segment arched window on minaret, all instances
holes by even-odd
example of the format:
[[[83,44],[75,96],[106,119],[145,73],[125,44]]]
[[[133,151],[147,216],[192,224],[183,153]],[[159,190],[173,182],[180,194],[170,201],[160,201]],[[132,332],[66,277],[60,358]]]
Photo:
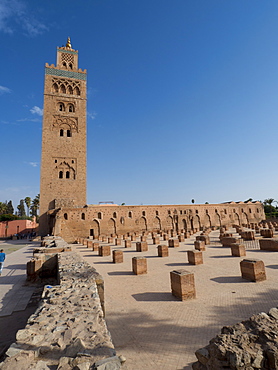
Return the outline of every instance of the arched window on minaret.
[[[72,95],[73,93],[73,89],[71,85],[70,86],[69,84],[67,93]]]
[[[59,103],[58,106],[59,111],[65,111],[65,107],[63,103]]]
[[[73,104],[69,104],[68,106],[68,110],[71,114],[72,113],[74,112],[74,108]]]
[[[66,171],[66,178],[69,179],[70,177],[70,171]]]
[[[54,93],[58,93],[58,84],[56,83],[54,83],[52,87],[52,90]]]
[[[66,89],[64,85],[65,84],[62,84],[60,85],[61,93],[66,94]]]
[[[68,129],[67,132],[67,137],[71,137],[71,130]]]
[[[80,89],[76,86],[74,89],[74,95],[80,95]]]
[[[64,134],[64,130],[62,129],[60,129],[60,136],[63,136]]]
[[[63,177],[63,171],[59,171],[59,178],[62,179]]]

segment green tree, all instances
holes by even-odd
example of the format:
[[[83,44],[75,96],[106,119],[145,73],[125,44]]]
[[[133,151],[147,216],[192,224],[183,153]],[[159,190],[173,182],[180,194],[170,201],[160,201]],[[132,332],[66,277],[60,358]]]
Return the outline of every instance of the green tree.
[[[275,201],[276,202],[273,198],[268,198],[263,201],[264,208],[264,212],[265,212],[267,218],[271,218],[275,216],[276,214],[277,209],[272,205]]]
[[[27,209],[27,214],[29,217],[31,202],[31,198],[29,197],[25,197],[24,201],[26,205]]]
[[[7,210],[6,208],[7,214],[12,215],[13,215],[14,211],[14,209],[11,199],[7,204]]]
[[[38,216],[38,212],[40,203],[40,194],[38,194],[32,201],[30,209],[31,209],[31,214],[32,216],[36,216],[36,217]]]
[[[0,214],[6,214],[7,212],[7,202],[0,202]]]
[[[18,211],[18,216],[21,217],[26,216],[24,201],[22,198],[20,201],[20,203],[17,207]]]

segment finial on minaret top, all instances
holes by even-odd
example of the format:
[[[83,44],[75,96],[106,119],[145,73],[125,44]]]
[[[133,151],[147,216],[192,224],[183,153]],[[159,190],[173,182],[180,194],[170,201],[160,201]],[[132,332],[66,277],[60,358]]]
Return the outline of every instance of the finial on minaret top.
[[[70,37],[68,37],[66,47],[68,48],[72,48],[71,45]]]

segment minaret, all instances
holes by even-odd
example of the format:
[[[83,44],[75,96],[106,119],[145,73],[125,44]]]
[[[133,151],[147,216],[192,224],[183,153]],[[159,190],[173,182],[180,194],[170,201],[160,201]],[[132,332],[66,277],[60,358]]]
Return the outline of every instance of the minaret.
[[[86,203],[86,81],[87,77],[86,70],[78,69],[78,51],[72,49],[70,38],[68,38],[66,46],[57,48],[57,66],[45,64],[44,105],[43,125],[42,134],[42,146],[40,192],[40,235],[45,235],[51,233],[51,225],[49,213],[48,211],[63,207],[84,206]]]

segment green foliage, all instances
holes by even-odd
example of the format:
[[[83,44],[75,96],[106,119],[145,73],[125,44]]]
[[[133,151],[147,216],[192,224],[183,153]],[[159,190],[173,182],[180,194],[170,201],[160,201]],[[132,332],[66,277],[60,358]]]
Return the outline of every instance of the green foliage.
[[[0,222],[3,221],[10,221],[17,220],[18,218],[18,216],[11,214],[3,214],[1,215],[0,216]]]
[[[30,208],[31,204],[31,198],[29,197],[25,197],[24,201],[27,207],[27,213],[29,217]]]
[[[38,194],[32,201],[30,209],[31,211],[31,216],[36,216],[36,217],[38,216],[38,212],[40,203],[40,194]]]
[[[9,214],[13,215],[14,211],[14,208],[11,200],[7,203],[7,207],[6,211],[7,209],[7,214]]]
[[[22,198],[20,201],[20,203],[17,207],[18,211],[18,216],[23,217],[21,216],[26,216],[24,201]]]

